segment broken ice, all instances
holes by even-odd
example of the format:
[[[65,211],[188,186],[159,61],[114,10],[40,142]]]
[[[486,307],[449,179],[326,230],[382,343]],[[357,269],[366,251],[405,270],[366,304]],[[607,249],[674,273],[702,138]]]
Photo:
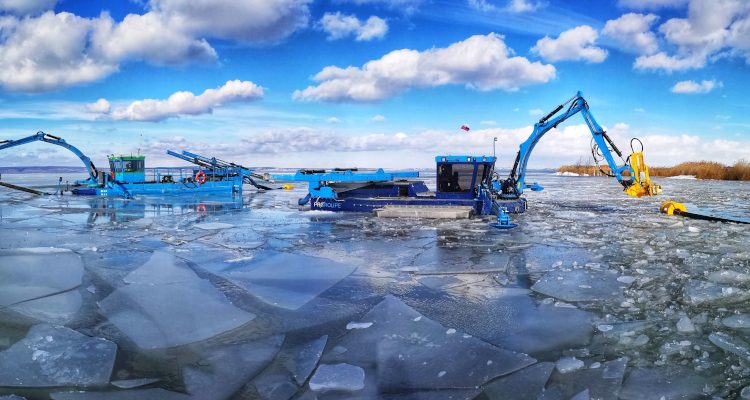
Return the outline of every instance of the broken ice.
[[[99,307],[105,316],[141,348],[150,349],[178,346],[210,338],[224,332],[241,326],[255,318],[255,315],[237,308],[217,289],[208,281],[200,278],[182,262],[178,262],[174,257],[157,253],[149,261],[126,277],[125,281],[131,283],[117,289],[99,303]]]
[[[103,385],[107,384],[113,367],[117,345],[104,339],[89,337],[64,327],[45,325],[34,325],[28,332],[26,337],[0,353],[0,386],[19,387],[89,386]]]

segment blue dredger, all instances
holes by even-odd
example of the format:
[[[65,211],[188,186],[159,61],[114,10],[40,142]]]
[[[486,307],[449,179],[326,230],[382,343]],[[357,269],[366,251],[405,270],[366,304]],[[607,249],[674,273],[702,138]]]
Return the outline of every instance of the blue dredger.
[[[497,228],[509,228],[514,226],[508,214],[526,212],[527,200],[521,196],[526,188],[533,191],[544,190],[539,184],[526,184],[526,167],[534,147],[546,133],[577,113],[581,113],[592,135],[592,154],[597,164],[604,159],[610,170],[599,169],[604,173],[617,179],[622,184],[625,193],[636,197],[657,195],[660,191],[660,187],[651,183],[647,167],[643,161],[642,148],[636,152],[633,148],[634,138],[631,142],[632,154],[624,160],[622,153],[595,120],[582,93],[578,92],[575,96],[557,107],[537,122],[530,137],[522,143],[509,176],[503,180],[495,171],[496,156],[436,156],[436,191],[430,191],[422,180],[412,179],[419,176],[419,172],[387,172],[381,169],[373,171],[360,171],[356,169],[318,170],[301,169],[292,174],[272,174],[274,180],[299,181],[308,181],[308,195],[298,201],[301,206],[309,203],[312,210],[370,212],[390,206],[414,207],[469,207],[474,215],[497,215]],[[619,166],[614,157],[613,151],[622,162]],[[559,113],[567,106],[566,112]]]
[[[179,153],[168,150],[167,154],[192,163],[196,167],[186,168],[146,168],[144,155],[113,155],[108,157],[109,165],[109,172],[98,170],[89,157],[77,148],[60,137],[42,132],[37,133],[21,139],[0,141],[0,150],[39,141],[60,146],[74,153],[83,163],[89,175],[87,179],[76,181],[70,188],[71,193],[77,195],[130,197],[138,195],[216,194],[223,195],[241,193],[243,183],[248,183],[260,188],[269,189],[257,181],[262,177],[250,169],[241,165],[184,151]],[[3,183],[4,186],[32,192],[37,191]]]

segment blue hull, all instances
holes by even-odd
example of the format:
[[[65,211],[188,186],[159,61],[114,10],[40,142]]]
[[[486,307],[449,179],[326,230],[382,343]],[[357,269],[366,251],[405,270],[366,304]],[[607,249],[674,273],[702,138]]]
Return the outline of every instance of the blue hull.
[[[157,182],[131,183],[109,183],[107,187],[93,187],[77,188],[72,190],[73,194],[79,195],[98,196],[124,196],[147,195],[172,195],[195,194],[224,194],[229,195],[242,192],[242,181],[238,179],[231,179],[220,181],[211,181],[200,184],[193,182],[179,182],[161,183]]]
[[[404,206],[466,206],[472,207],[474,215],[479,215],[483,214],[483,202],[479,199],[440,199],[432,197],[421,198],[417,197],[370,198],[361,198],[347,197],[349,198],[338,199],[316,198],[311,199],[311,209],[316,210],[353,212],[372,212],[376,209],[391,205]],[[498,201],[512,213],[522,213],[526,211],[527,207],[525,199],[522,198],[517,200]]]

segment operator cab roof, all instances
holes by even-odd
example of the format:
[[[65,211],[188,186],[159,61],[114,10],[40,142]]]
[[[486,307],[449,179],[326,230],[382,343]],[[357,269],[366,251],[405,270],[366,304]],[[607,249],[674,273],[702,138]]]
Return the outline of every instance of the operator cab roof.
[[[436,162],[466,163],[487,162],[495,162],[497,157],[491,156],[478,156],[456,155],[444,155],[442,156],[437,156],[435,159]]]

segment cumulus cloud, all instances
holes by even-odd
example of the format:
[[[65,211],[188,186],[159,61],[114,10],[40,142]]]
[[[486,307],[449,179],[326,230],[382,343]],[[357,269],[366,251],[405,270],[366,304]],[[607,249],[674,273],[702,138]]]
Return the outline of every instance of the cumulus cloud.
[[[165,139],[140,146],[162,154],[164,149],[183,147],[206,148],[205,152],[227,159],[236,159],[251,156],[303,153],[335,152],[343,157],[347,154],[355,154],[357,159],[362,159],[361,152],[384,152],[372,158],[379,160],[375,166],[395,162],[387,157],[399,151],[409,152],[410,156],[406,162],[397,162],[406,167],[432,166],[434,154],[447,153],[485,154],[495,136],[502,145],[497,148],[500,166],[511,166],[520,145],[532,133],[533,125],[516,128],[495,127],[474,130],[469,134],[458,133],[454,131],[428,130],[413,132],[372,133],[356,136],[340,133],[333,130],[307,127],[277,128],[247,133],[238,141],[230,145],[218,142],[197,143],[180,138]],[[670,166],[684,161],[707,160],[732,163],[750,155],[750,140],[714,140],[686,134],[647,134],[638,134],[644,144],[646,161],[651,166]],[[591,133],[585,123],[562,126],[547,133],[536,146],[530,161],[530,167],[555,167],[576,162],[579,158],[589,156]],[[610,127],[604,127],[615,142],[624,150],[628,148],[629,139],[635,135],[627,124],[617,123]],[[319,166],[337,166],[323,163]]]
[[[687,80],[685,81],[681,81],[676,83],[671,89],[672,93],[689,94],[702,94],[707,93],[712,91],[716,88],[722,87],[723,85],[722,81],[710,80],[704,80],[699,83],[692,80]]]
[[[114,119],[119,120],[142,121],[160,121],[182,115],[195,115],[211,113],[214,108],[231,102],[255,100],[263,96],[263,89],[254,83],[249,81],[232,80],[217,89],[207,89],[200,96],[188,91],[180,91],[169,96],[166,100],[148,99],[135,101],[125,107],[118,108],[110,112],[108,107],[103,107],[104,103],[109,106],[108,102],[101,98],[98,102],[102,113],[108,113]],[[93,111],[91,106],[89,111]]]
[[[327,66],[313,77],[320,84],[294,92],[293,99],[309,101],[373,101],[385,99],[412,88],[431,87],[453,84],[461,84],[483,91],[498,89],[514,91],[524,86],[547,82],[555,77],[556,71],[554,66],[530,61],[524,57],[514,56],[512,50],[507,47],[500,35],[492,33],[486,35],[477,35],[443,48],[435,48],[423,51],[405,49],[392,51],[379,59],[367,62],[361,68],[353,67],[342,68],[335,66]]]
[[[584,25],[562,32],[556,40],[546,36],[538,41],[531,51],[549,62],[553,62],[569,60],[574,61],[584,61],[592,63],[598,63],[604,61],[608,55],[607,51],[598,47],[594,46],[598,36],[598,32],[590,26]]]
[[[17,11],[33,13],[25,16],[7,15],[0,17],[0,85],[7,90],[30,92],[48,91],[98,80],[117,71],[123,62],[142,61],[162,65],[185,64],[195,62],[216,61],[217,55],[206,39],[215,38],[248,44],[271,43],[282,40],[307,23],[309,14],[308,0],[242,0],[197,1],[153,0],[147,4],[148,11],[143,14],[127,14],[121,22],[114,21],[106,11],[97,17],[85,18],[66,12],[45,11],[39,15],[33,14],[54,5],[54,1],[33,0],[20,2],[9,0],[0,3],[0,9],[13,11],[14,5],[22,4],[31,8]],[[363,37],[374,34],[371,29],[362,33]]]
[[[656,36],[651,30],[651,26],[659,17],[653,14],[645,14],[627,13],[616,19],[607,21],[603,30],[602,34],[614,40],[623,51],[639,54],[652,54],[658,51],[659,45]]]
[[[384,37],[389,29],[386,21],[376,16],[371,16],[365,21],[361,21],[354,15],[345,15],[339,12],[335,13],[325,13],[319,22],[320,28],[328,34],[328,40],[337,40],[353,35],[357,41],[367,41]]]
[[[91,113],[102,114],[108,114],[111,109],[111,104],[105,98],[99,98],[96,102],[87,104],[86,107],[87,111]]]
[[[386,117],[382,115],[379,114],[372,117],[371,120],[375,122],[381,122],[386,120]]]
[[[327,119],[328,124],[329,123],[336,124],[336,123],[340,123],[342,121],[339,118],[335,117],[331,117]]]
[[[300,28],[308,25],[310,0],[198,0],[194,1],[174,0],[150,0],[149,7],[164,19],[171,28],[197,35],[230,40],[243,43],[261,43],[276,42],[287,37]]]
[[[650,70],[660,70],[669,72],[703,68],[711,61],[726,55],[742,55],[750,64],[750,3],[736,0],[690,0],[687,18],[671,18],[658,28],[667,43],[677,49],[672,55],[664,51],[637,58],[634,64],[635,69]]]
[[[674,8],[684,6],[689,0],[619,0],[618,4],[623,7],[642,10],[647,9]]]
[[[0,0],[0,11],[22,16],[32,14],[37,14],[53,8],[58,0]]]
[[[56,14],[49,11],[37,17],[19,18],[7,16],[0,19],[0,85],[9,90],[35,92],[44,91],[101,79],[117,70],[117,64],[97,57],[93,54],[88,44],[88,37],[94,25],[94,21],[65,12]]]

